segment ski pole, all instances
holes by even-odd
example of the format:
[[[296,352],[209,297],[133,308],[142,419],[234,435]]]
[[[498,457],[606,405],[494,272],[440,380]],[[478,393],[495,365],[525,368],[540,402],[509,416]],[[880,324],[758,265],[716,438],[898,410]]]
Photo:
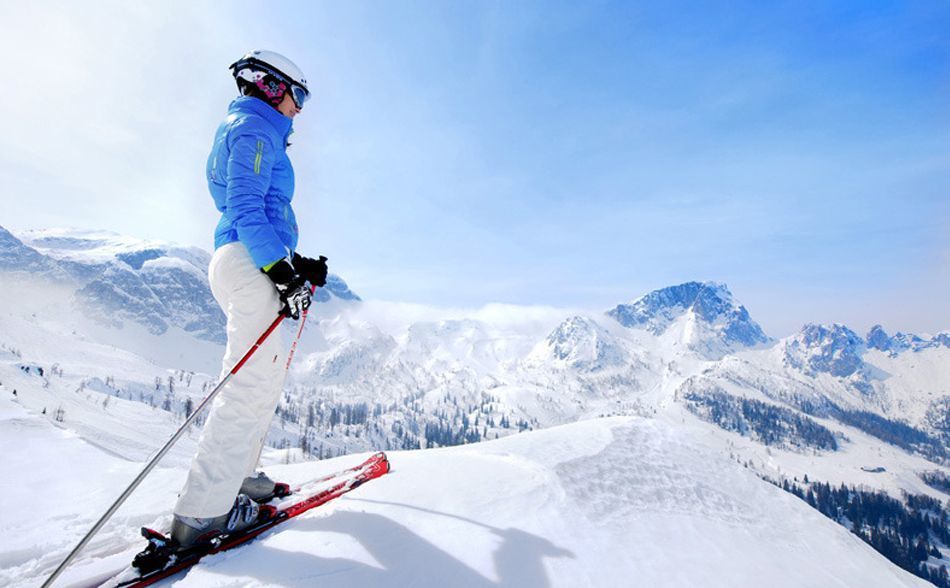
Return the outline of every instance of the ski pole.
[[[103,515],[79,543],[60,564],[43,584],[41,588],[48,588],[80,551],[104,525],[153,469],[161,459],[179,439],[201,411],[219,392],[257,350],[288,315],[282,310],[277,317],[228,373],[194,410],[176,432],[151,460],[129,486]],[[301,319],[301,324],[288,359],[287,368],[289,368],[290,362],[303,329],[308,313],[304,309]],[[311,286],[311,292],[316,289]]]

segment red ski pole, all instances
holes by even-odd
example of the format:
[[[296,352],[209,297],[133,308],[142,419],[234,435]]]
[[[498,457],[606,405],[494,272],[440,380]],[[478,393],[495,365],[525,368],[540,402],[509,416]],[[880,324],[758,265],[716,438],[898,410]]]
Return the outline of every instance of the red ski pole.
[[[184,433],[204,407],[209,404],[220,391],[241,368],[282,322],[287,316],[282,310],[277,317],[228,373],[202,401],[169,440],[148,463],[142,471],[102,516],[93,527],[55,570],[43,584],[41,588],[48,588],[80,551],[104,525],[139,485]],[[308,312],[304,309],[300,322],[300,327],[290,352],[286,366],[288,369],[304,326]],[[311,286],[311,292],[316,289]]]

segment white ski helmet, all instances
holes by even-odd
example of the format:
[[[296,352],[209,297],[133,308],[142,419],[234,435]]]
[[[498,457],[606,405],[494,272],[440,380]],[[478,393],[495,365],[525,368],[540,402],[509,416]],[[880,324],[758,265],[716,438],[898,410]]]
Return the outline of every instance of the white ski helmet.
[[[239,88],[243,93],[245,87],[255,87],[265,95],[272,104],[277,105],[283,98],[284,93],[289,90],[292,98],[298,108],[302,108],[305,101],[309,98],[310,94],[304,74],[293,62],[284,56],[273,51],[261,50],[255,50],[246,54],[240,59],[229,66]]]

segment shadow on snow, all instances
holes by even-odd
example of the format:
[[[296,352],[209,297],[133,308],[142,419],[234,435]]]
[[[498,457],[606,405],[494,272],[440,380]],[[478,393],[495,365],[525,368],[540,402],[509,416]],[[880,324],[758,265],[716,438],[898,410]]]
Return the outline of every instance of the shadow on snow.
[[[497,581],[487,578],[434,544],[417,535],[408,528],[380,514],[348,511],[338,511],[327,517],[300,519],[285,527],[286,531],[335,533],[351,536],[359,542],[381,567],[343,558],[326,558],[308,553],[287,551],[258,543],[248,548],[267,551],[252,558],[236,556],[207,561],[214,573],[255,578],[263,582],[275,582],[285,586],[312,586],[316,580],[322,588],[362,586],[443,586],[488,588],[511,587],[549,587],[550,581],[542,563],[545,557],[574,557],[573,553],[555,545],[546,539],[516,528],[501,529],[467,518],[405,504],[353,498],[350,502],[364,502],[411,509],[433,515],[458,519],[489,530],[502,539],[493,556]],[[266,572],[257,564],[261,561],[267,561]]]

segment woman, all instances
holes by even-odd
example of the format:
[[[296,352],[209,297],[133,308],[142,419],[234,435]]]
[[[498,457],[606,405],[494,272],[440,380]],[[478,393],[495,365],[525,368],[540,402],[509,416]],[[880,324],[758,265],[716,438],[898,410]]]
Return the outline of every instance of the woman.
[[[294,171],[285,150],[294,119],[309,96],[306,78],[290,60],[272,51],[252,51],[230,66],[241,95],[230,104],[227,117],[217,129],[207,167],[208,186],[221,216],[215,234],[215,249],[208,272],[212,293],[226,315],[228,340],[221,377],[226,374],[282,310],[296,320],[310,304],[311,290],[306,283],[324,287],[327,273],[326,258],[315,260],[295,253],[299,233],[291,205],[294,188]],[[174,512],[172,538],[184,548],[220,532],[240,530],[257,520],[259,502],[266,502],[282,489],[262,473],[254,474],[286,375],[283,344],[278,334],[269,338],[218,395],[198,443],[198,449]]]

